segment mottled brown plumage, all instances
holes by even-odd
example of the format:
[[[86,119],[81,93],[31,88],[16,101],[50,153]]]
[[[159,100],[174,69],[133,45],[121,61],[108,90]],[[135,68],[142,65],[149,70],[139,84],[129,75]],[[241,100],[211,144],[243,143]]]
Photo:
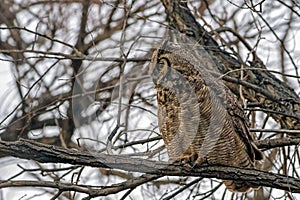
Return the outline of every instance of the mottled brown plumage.
[[[249,132],[246,118],[242,109],[234,95],[223,85],[221,81],[211,75],[208,69],[213,63],[205,53],[205,51],[199,51],[191,46],[174,44],[170,42],[164,42],[161,48],[155,51],[153,55],[150,67],[150,72],[157,91],[158,111],[158,121],[160,130],[170,158],[174,160],[180,160],[186,162],[191,161],[197,163],[207,162],[210,164],[221,164],[231,166],[246,167],[255,168],[255,160],[261,160],[263,157],[262,153],[257,149]],[[252,186],[245,182],[239,181],[224,180],[223,182],[229,190],[234,191],[245,192]]]

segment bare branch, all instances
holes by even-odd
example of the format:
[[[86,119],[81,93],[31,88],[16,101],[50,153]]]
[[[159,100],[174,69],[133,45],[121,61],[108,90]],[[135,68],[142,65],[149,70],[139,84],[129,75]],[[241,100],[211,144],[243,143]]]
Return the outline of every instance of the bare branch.
[[[117,169],[121,170],[152,174],[162,176],[166,175],[171,176],[194,176],[199,177],[241,180],[246,181],[254,185],[266,186],[296,193],[300,193],[300,180],[292,177],[253,169],[243,169],[235,167],[206,165],[192,169],[181,165],[181,164],[161,162],[123,156],[102,154],[87,152],[81,152],[74,150],[61,148],[25,140],[20,140],[22,141],[10,142],[0,141],[0,153],[22,158],[34,160],[43,163],[64,163],[78,165],[82,165],[94,167],[100,167]]]

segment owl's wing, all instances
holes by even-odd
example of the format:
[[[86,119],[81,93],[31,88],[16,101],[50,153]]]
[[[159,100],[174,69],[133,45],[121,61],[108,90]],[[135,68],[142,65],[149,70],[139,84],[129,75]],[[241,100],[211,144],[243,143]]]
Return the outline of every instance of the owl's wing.
[[[258,149],[255,143],[255,141],[248,128],[248,122],[245,115],[243,110],[239,104],[238,104],[237,100],[229,90],[230,89],[225,89],[227,90],[226,95],[227,104],[227,109],[229,114],[232,118],[233,125],[238,135],[244,143],[246,147],[246,150],[249,155],[249,156],[253,162],[256,160],[262,160],[264,157],[263,153]]]
[[[234,95],[225,85],[219,78],[219,77],[212,66],[216,64],[209,55],[202,47],[198,45],[194,45],[193,48],[189,48],[185,47],[184,50],[179,50],[181,57],[185,57],[195,68],[195,70],[199,71],[207,86],[211,88],[216,95],[215,97],[219,98],[220,102],[223,102],[230,117],[234,128],[239,137],[246,146],[246,150],[249,156],[253,162],[256,160],[262,160],[264,157],[263,153],[259,150],[255,144],[254,139],[250,133],[248,127],[248,122],[242,108],[239,104],[236,97]],[[185,51],[189,52],[188,54],[183,52]]]

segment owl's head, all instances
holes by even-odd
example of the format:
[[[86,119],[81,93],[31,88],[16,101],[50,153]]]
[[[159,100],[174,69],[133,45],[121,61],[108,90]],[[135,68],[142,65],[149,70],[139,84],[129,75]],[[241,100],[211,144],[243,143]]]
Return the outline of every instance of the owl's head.
[[[154,51],[150,64],[149,69],[150,74],[154,83],[158,85],[162,83],[162,81],[167,79],[168,81],[174,80],[174,81],[179,78],[179,75],[184,76],[184,74],[186,74],[193,68],[188,60],[188,58],[185,54],[183,50],[174,44],[170,43],[170,44],[165,42],[162,46],[162,47]]]

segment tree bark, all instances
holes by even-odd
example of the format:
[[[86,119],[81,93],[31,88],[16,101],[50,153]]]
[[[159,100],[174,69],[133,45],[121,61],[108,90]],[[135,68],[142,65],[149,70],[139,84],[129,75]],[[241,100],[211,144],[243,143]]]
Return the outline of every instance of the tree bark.
[[[134,172],[144,173],[161,176],[189,176],[237,180],[241,180],[249,182],[252,185],[256,185],[270,187],[288,191],[296,193],[300,193],[300,180],[292,177],[253,169],[245,169],[234,167],[215,165],[202,165],[196,168],[187,167],[179,163],[173,163],[149,160],[137,158],[133,158],[126,156],[113,155],[89,152],[87,151],[83,152],[71,149],[65,149],[58,147],[44,144],[22,139],[23,140],[12,142],[0,141],[0,154],[7,154],[12,156],[36,161],[42,163],[62,163],[76,165],[81,165],[95,167],[110,168]],[[5,180],[0,183],[3,187],[7,184]]]
[[[233,92],[239,96],[239,85],[243,85],[243,94],[248,101],[254,103],[258,107],[262,108],[265,112],[269,113],[273,119],[281,124],[282,128],[293,129],[300,129],[300,99],[293,89],[286,84],[275,77],[274,75],[267,71],[266,67],[255,53],[253,53],[253,59],[250,65],[239,60],[220,48],[217,42],[212,37],[196,20],[190,11],[185,1],[161,0],[165,8],[171,29],[175,29],[198,42],[209,54],[215,63],[215,71],[221,74],[226,85]],[[240,70],[244,70],[244,79],[241,81],[240,74]]]

